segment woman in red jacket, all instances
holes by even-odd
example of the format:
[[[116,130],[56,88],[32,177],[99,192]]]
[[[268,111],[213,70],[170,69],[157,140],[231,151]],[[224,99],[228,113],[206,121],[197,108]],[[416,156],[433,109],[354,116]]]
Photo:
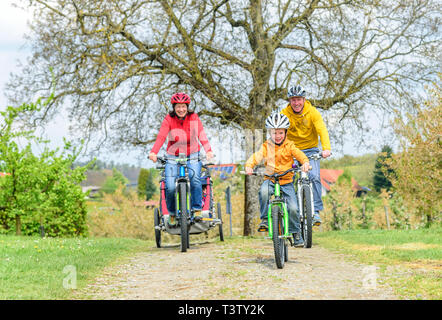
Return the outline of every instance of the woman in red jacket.
[[[173,109],[165,118],[163,121],[154,145],[149,155],[149,159],[156,163],[157,159],[157,154],[168,137],[167,153],[169,158],[174,158],[183,153],[190,158],[195,158],[199,156],[200,142],[206,153],[207,160],[210,160],[214,156],[200,120],[197,114],[189,110],[188,107],[191,101],[190,97],[184,93],[176,93],[171,98]],[[194,217],[201,216],[202,195],[201,172],[201,161],[195,160],[190,160],[187,164],[189,173],[191,197],[191,208],[194,212]],[[176,161],[168,160],[165,167],[166,201],[169,214],[169,224],[173,225],[176,224],[175,215],[175,179],[178,174]]]

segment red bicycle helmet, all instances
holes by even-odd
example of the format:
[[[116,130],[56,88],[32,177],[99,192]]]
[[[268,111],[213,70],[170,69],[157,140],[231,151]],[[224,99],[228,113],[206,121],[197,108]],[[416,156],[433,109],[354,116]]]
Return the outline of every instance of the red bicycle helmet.
[[[189,96],[187,94],[180,92],[181,93],[177,93],[173,95],[172,95],[171,99],[171,103],[174,104],[181,103],[190,104],[191,100]]]

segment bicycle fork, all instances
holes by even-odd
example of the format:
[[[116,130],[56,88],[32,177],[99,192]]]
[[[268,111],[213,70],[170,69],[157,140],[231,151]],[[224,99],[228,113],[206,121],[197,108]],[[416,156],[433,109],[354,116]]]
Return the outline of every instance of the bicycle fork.
[[[281,199],[280,192],[280,186],[279,184],[275,184],[275,199],[271,201],[270,202],[268,208],[268,225],[269,237],[272,238],[273,236],[273,227],[272,212],[272,208],[274,205],[279,206],[282,212],[282,216],[284,221],[284,237],[288,237],[289,235],[288,224],[289,226],[289,217],[286,203]]]

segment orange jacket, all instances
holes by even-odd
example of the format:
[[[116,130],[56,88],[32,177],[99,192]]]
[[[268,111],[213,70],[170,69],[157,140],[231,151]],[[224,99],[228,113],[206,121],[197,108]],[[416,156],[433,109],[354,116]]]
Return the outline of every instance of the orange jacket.
[[[263,160],[266,167],[266,174],[283,173],[291,168],[294,162],[293,158],[295,158],[302,164],[309,161],[304,153],[296,147],[293,142],[286,138],[284,142],[279,146],[274,144],[274,142],[270,139],[263,143],[260,150],[253,154],[245,163],[245,167],[253,168]],[[294,173],[290,172],[280,179],[280,185],[288,184],[292,182]],[[266,176],[265,179],[269,179]]]

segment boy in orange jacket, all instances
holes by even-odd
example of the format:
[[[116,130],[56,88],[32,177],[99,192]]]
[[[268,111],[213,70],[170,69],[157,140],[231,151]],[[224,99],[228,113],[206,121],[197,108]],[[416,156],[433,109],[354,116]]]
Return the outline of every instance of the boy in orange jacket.
[[[278,113],[272,113],[266,120],[266,127],[270,132],[270,138],[261,146],[260,150],[255,153],[246,161],[245,170],[247,174],[252,174],[255,166],[264,159],[267,174],[281,173],[291,169],[294,162],[294,157],[302,165],[301,170],[308,173],[309,167],[309,160],[302,151],[297,148],[293,142],[286,139],[287,134],[287,130],[290,126],[290,121],[285,115]],[[293,234],[295,246],[303,246],[303,241],[300,228],[300,220],[296,194],[293,184],[293,179],[294,173],[291,172],[280,178],[281,191],[286,201],[289,214],[289,232]],[[259,232],[268,231],[268,221],[267,217],[269,197],[274,190],[274,184],[270,179],[266,177],[259,191],[260,211],[261,222],[258,228]]]

